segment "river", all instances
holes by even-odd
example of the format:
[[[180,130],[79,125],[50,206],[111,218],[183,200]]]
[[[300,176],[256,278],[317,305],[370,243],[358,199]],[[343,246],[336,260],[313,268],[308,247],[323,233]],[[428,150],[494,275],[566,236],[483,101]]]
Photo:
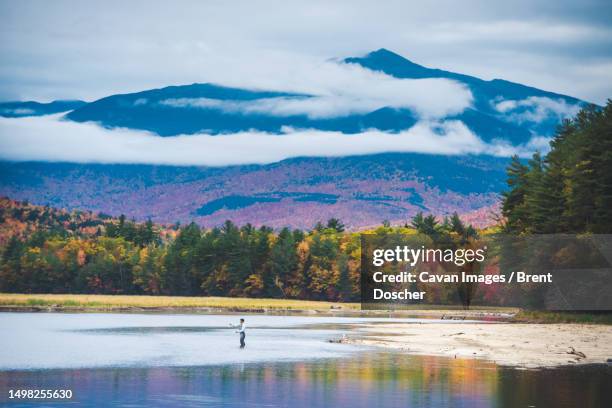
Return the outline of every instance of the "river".
[[[487,361],[426,356],[415,356],[359,346],[328,342],[345,334],[351,336],[354,325],[382,319],[327,317],[246,315],[247,333],[245,350],[238,347],[238,336],[228,325],[238,323],[239,315],[91,313],[0,313],[0,403],[18,407],[66,406],[69,402],[90,407],[171,407],[175,406],[302,407],[327,406],[348,407],[401,406],[430,407],[585,407],[611,406],[612,368],[606,365],[534,370],[523,370],[501,367]],[[9,399],[9,389],[71,389],[74,395],[70,401],[41,401]],[[413,319],[393,319],[399,321],[428,321]]]

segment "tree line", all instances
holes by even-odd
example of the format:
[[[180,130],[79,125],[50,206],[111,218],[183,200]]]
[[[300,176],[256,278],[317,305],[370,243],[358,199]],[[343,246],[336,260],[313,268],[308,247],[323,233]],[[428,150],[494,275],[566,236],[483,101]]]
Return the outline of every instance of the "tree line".
[[[504,228],[506,232],[518,234],[573,233],[612,233],[612,101],[608,100],[607,105],[603,108],[592,106],[585,107],[573,119],[563,121],[551,143],[551,151],[544,157],[537,152],[526,164],[515,155],[507,169],[508,191],[503,194],[502,213],[505,219]]]
[[[41,227],[24,238],[15,234],[8,239],[4,247],[0,264],[0,290],[5,292],[205,295],[317,299],[350,301],[357,299],[359,290],[359,235],[344,233],[344,226],[338,219],[330,219],[325,225],[320,223],[310,232],[286,228],[276,232],[269,227],[237,226],[229,220],[220,227],[205,230],[193,223],[177,229],[174,235],[161,237],[160,228],[151,222],[139,224],[121,217],[117,220],[101,222],[88,219],[81,224],[95,225],[97,229],[88,235],[69,228],[70,222],[63,214],[60,223],[54,223],[52,228]],[[48,217],[48,212],[33,209],[22,214],[23,209],[12,209],[12,215],[23,215],[33,221],[36,216]]]
[[[13,205],[12,209],[4,209],[2,216],[6,219],[18,218],[32,226],[27,234],[14,234],[6,240],[0,262],[0,291],[24,293],[70,293],[264,297],[343,301],[357,301],[360,297],[360,281],[361,233],[347,232],[342,222],[334,218],[318,224],[310,231],[286,228],[277,231],[265,226],[257,228],[249,224],[240,227],[229,221],[217,228],[203,229],[194,223],[166,228],[149,222],[141,223],[129,221],[123,216],[117,219],[83,213],[68,214],[41,207]],[[435,216],[418,213],[407,225],[394,227],[386,223],[368,232],[378,234],[422,233],[436,240],[454,237],[460,241],[476,236],[476,229],[462,222],[457,214],[439,221]]]

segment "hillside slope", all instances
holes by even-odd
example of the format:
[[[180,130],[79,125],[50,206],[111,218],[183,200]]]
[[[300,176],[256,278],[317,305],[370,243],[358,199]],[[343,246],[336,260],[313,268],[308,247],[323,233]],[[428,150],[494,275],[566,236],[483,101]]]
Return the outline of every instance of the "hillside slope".
[[[152,219],[158,222],[195,221],[205,226],[219,225],[228,218],[239,224],[269,225],[274,227],[287,226],[306,228],[332,217],[340,218],[351,228],[380,224],[384,220],[403,222],[418,211],[444,215],[456,211],[462,214],[480,210],[480,219],[469,219],[478,226],[485,222],[489,212],[481,210],[496,204],[504,184],[506,159],[486,156],[442,156],[415,154],[385,154],[340,158],[299,158],[268,165],[237,166],[223,168],[43,163],[0,163],[0,195],[52,206],[105,212],[114,215],[125,214],[138,220]]]

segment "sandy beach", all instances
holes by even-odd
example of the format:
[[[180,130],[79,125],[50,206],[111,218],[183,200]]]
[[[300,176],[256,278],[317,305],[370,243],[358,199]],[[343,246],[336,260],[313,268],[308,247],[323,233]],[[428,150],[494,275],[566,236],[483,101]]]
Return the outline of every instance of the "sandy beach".
[[[501,365],[530,368],[552,367],[566,365],[605,363],[607,359],[612,358],[612,326],[600,325],[570,324],[465,323],[452,324],[442,323],[402,323],[365,325],[358,329],[359,337],[351,338],[350,342],[399,350],[410,354],[447,356],[454,358],[475,358],[489,360]]]

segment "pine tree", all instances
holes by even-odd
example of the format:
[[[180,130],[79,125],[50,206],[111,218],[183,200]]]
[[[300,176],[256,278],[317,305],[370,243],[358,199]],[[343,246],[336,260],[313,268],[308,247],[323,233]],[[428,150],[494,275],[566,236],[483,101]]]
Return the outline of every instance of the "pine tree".
[[[420,231],[423,227],[424,223],[424,219],[423,212],[419,212],[412,218],[411,222],[411,226],[417,230],[418,231]]]
[[[276,241],[271,249],[270,258],[270,273],[264,281],[265,289],[270,296],[277,297],[285,297],[284,287],[287,283],[288,279],[295,271],[297,267],[297,255],[295,242],[291,231],[287,228],[283,228],[280,232]]]
[[[200,239],[200,229],[195,223],[191,223],[186,227],[182,229],[173,243],[168,248],[165,260],[165,275],[162,283],[162,287],[165,293],[175,295],[192,295],[197,293],[199,286],[195,278],[194,267],[194,259],[195,251]]]
[[[327,227],[328,229],[332,229],[339,233],[344,232],[345,228],[345,226],[339,219],[335,218],[330,218],[327,223]]]
[[[4,292],[20,292],[24,291],[26,282],[25,283],[21,271],[21,258],[24,252],[25,248],[24,244],[16,237],[12,236],[8,242],[2,254],[2,263],[0,266],[0,290]]]
[[[510,189],[503,193],[502,213],[506,220],[505,229],[507,232],[516,233],[524,231],[526,218],[525,203],[525,195],[527,191],[527,179],[528,167],[523,164],[517,155],[513,155],[506,171],[507,175],[507,183]]]
[[[612,101],[609,100],[607,106],[601,111],[599,111],[594,121],[590,135],[594,148],[593,159],[594,163],[595,177],[597,181],[594,200],[595,210],[593,216],[593,232],[598,233],[612,233]]]
[[[563,232],[580,233],[584,232],[607,233],[612,232],[612,101],[608,101],[605,108],[590,106],[583,108],[574,119],[565,121],[560,125],[554,138],[551,142],[551,150],[545,159],[536,154],[529,163],[529,167],[523,165],[517,157],[513,157],[510,165],[507,170],[509,191],[503,194],[502,212],[506,220],[506,231],[514,233],[548,233]]]
[[[524,198],[524,202],[526,215],[524,228],[526,232],[535,233],[542,233],[549,232],[549,209],[551,196],[548,190],[544,162],[539,152],[536,152],[529,162],[529,170],[527,174],[527,190]]]

